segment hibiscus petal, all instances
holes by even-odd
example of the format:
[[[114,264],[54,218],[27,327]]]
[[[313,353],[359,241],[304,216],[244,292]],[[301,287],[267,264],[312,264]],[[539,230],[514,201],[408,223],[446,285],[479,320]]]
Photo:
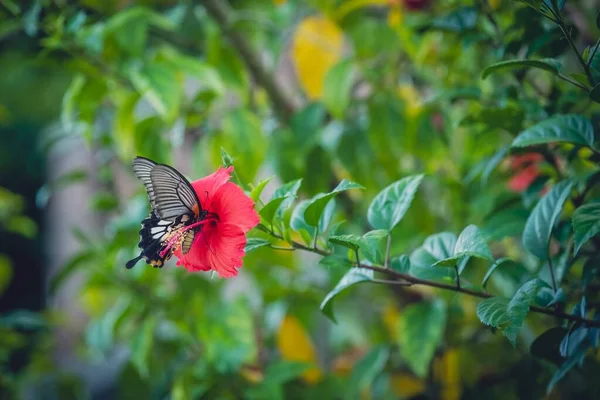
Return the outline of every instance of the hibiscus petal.
[[[208,238],[208,247],[206,254],[208,262],[215,271],[222,277],[227,278],[238,275],[237,269],[242,266],[242,258],[245,254],[244,249],[246,242],[246,238],[244,233],[240,228],[235,225],[229,224],[219,224],[214,235],[212,235]]]
[[[211,207],[213,197],[220,187],[227,183],[231,176],[233,169],[231,165],[230,167],[224,168],[220,167],[217,171],[212,174],[190,183],[192,186],[201,202],[204,209]]]
[[[213,203],[211,206],[211,211],[216,212],[219,216],[220,224],[230,224],[235,225],[245,233],[257,225],[260,221],[258,214],[254,208],[254,202],[243,191],[240,187],[229,182],[221,186],[213,198]]]

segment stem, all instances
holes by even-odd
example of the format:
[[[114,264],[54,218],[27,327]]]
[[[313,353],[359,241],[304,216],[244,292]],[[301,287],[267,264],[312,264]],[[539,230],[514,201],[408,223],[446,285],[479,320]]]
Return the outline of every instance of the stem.
[[[458,264],[456,264],[454,265],[456,276],[456,285],[457,289],[461,289],[460,278],[459,272],[458,269]]]
[[[391,235],[391,230],[388,234],[386,249],[384,265],[384,268],[388,268],[389,266],[389,262],[391,243],[392,238]]]
[[[232,45],[237,51],[248,68],[255,81],[264,88],[270,99],[274,109],[283,120],[287,121],[294,112],[296,108],[293,99],[287,96],[280,86],[276,82],[273,78],[273,74],[266,69],[258,54],[255,53],[243,34],[233,29],[232,11],[226,0],[204,0],[202,3],[210,16],[219,24],[225,35],[227,35]]]
[[[318,228],[318,223],[316,227],[315,226],[315,231],[313,243],[313,249],[316,249],[317,247]]]
[[[599,39],[596,44],[593,50],[589,56],[587,64],[588,68],[591,66],[591,63],[597,51],[599,46],[600,46],[600,39]]]
[[[369,281],[369,282],[381,284],[386,284],[404,286],[412,286],[413,284],[409,282],[402,281],[396,280],[376,279],[373,279]]]
[[[272,245],[268,246],[272,249],[286,251],[295,251],[296,249],[297,248],[291,247],[287,247]]]
[[[554,293],[558,292],[557,291],[557,286],[555,277],[554,273],[554,269],[552,263],[551,258],[549,255],[548,261],[549,271],[550,269],[551,281]]]
[[[583,68],[586,75],[591,85],[594,86],[595,82],[590,70],[590,66],[587,64],[578,50],[570,34],[567,30],[567,28],[562,19],[563,18],[559,18],[557,23],[577,57],[579,62]]]
[[[494,297],[492,294],[450,284],[418,278],[405,273],[401,273],[389,268],[385,268],[381,266],[376,266],[361,264],[358,258],[358,251],[356,251],[357,259],[357,267],[368,269],[385,274],[398,280],[402,281],[406,284],[428,286],[460,293],[484,299]],[[530,311],[536,313],[548,315],[574,322],[578,322],[593,327],[600,327],[600,321],[586,319],[576,315],[568,314],[559,310],[544,307],[534,306],[530,306]],[[311,252],[325,256],[331,255],[331,253],[324,250],[311,248],[297,242],[291,241],[292,248]],[[276,238],[283,240],[283,237],[273,233],[270,233]]]
[[[573,79],[569,77],[559,73],[557,76],[562,79],[584,90],[588,92],[591,91],[587,87],[581,84]],[[588,79],[590,79],[589,76]]]

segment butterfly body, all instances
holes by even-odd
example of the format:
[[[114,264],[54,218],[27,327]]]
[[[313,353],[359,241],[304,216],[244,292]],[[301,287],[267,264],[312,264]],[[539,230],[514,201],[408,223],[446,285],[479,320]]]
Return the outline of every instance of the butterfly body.
[[[141,250],[140,255],[127,263],[126,267],[131,268],[141,259],[156,268],[162,268],[164,264],[174,253],[179,248],[184,255],[189,251],[194,241],[196,234],[202,230],[203,225],[210,213],[203,208],[194,190],[185,177],[172,167],[154,162],[142,157],[137,157],[133,163],[133,171],[145,186],[150,202],[152,210],[149,216],[142,221],[138,246]]]

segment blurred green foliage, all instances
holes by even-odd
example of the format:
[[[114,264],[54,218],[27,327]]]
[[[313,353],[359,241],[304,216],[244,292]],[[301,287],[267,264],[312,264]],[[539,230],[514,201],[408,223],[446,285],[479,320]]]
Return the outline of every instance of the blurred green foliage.
[[[104,228],[87,235],[76,229],[80,250],[49,283],[51,297],[76,271],[85,277],[82,288],[71,296],[89,314],[89,322],[73,347],[89,362],[104,361],[115,348],[127,353],[113,385],[115,398],[270,398],[543,398],[598,397],[598,343],[600,335],[598,175],[600,118],[600,25],[590,2],[545,0],[417,1],[402,0],[254,1],[86,1],[76,2],[38,0],[26,5],[7,0],[0,4],[1,63],[9,75],[0,80],[0,92],[15,94],[0,97],[0,126],[30,113],[33,120],[60,122],[59,134],[44,134],[40,146],[46,152],[70,136],[82,137],[94,155],[100,187],[88,204],[105,219]],[[208,175],[220,164],[236,166],[234,180],[256,200],[262,223],[250,235],[241,276],[226,281],[168,266],[160,271],[142,265],[126,271],[124,262],[136,255],[139,225],[149,207],[142,185],[134,182],[135,196],[128,198],[115,189],[136,154],[176,166],[192,178]],[[30,363],[16,373],[3,370],[0,392],[7,398],[33,389],[53,391],[56,398],[88,398],[94,394],[81,381],[56,372],[47,351],[54,345],[46,327],[69,323],[59,316],[17,311],[1,317],[2,362],[24,346],[22,332],[30,328],[45,338],[34,341]],[[27,236],[35,236],[38,228],[23,215],[19,196],[0,190],[0,227]],[[39,189],[40,205],[63,186],[91,178],[81,171],[73,171]],[[0,291],[11,277],[10,263],[0,257]],[[30,96],[39,96],[40,109],[30,110]]]

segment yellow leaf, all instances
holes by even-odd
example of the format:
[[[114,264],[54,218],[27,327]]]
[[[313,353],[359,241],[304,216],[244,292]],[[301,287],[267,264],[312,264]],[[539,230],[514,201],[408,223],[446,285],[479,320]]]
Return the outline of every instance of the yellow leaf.
[[[388,25],[393,28],[398,26],[401,25],[401,24],[403,20],[403,16],[402,11],[400,7],[393,7],[395,8],[391,8],[388,14]]]
[[[441,400],[458,400],[461,396],[462,392],[462,388],[460,372],[460,354],[457,348],[449,348],[439,359],[434,360],[434,374],[435,380],[441,385]]]
[[[244,365],[240,371],[240,375],[245,378],[249,382],[254,383],[258,383],[262,382],[264,378],[264,374],[262,370],[258,367],[250,365]]]
[[[421,393],[425,390],[425,385],[424,381],[418,378],[408,374],[404,373],[398,373],[396,374],[392,374],[390,378],[391,387],[394,394],[402,398],[410,398],[415,396]]]
[[[502,3],[502,0],[489,0],[489,4],[492,9],[495,10],[499,9]]]
[[[400,314],[397,307],[395,303],[390,302],[384,309],[382,315],[382,320],[388,334],[392,339],[397,340],[397,329],[398,319]]]
[[[297,76],[303,89],[311,100],[322,98],[324,79],[326,74],[339,60],[342,54],[343,40],[343,33],[337,25],[323,16],[313,16],[305,19],[299,24],[294,34],[293,41],[292,57]]]
[[[418,92],[413,85],[407,84],[400,84],[397,90],[399,96],[404,100],[406,109],[406,113],[408,117],[415,117],[419,115],[422,110],[422,106],[420,96]]]
[[[97,286],[89,286],[83,290],[81,294],[81,303],[84,309],[89,315],[94,316],[99,316],[103,314],[108,306],[109,301],[105,292],[101,287]]]
[[[316,357],[314,348],[312,342],[305,329],[295,316],[287,315],[280,326],[277,336],[277,345],[282,358],[288,361],[304,362],[314,364],[315,366],[307,370],[303,375],[304,380],[308,383],[317,383],[322,378],[322,372],[316,365]]]
[[[277,6],[279,6],[287,2],[285,1],[287,0],[273,0],[273,3]]]

